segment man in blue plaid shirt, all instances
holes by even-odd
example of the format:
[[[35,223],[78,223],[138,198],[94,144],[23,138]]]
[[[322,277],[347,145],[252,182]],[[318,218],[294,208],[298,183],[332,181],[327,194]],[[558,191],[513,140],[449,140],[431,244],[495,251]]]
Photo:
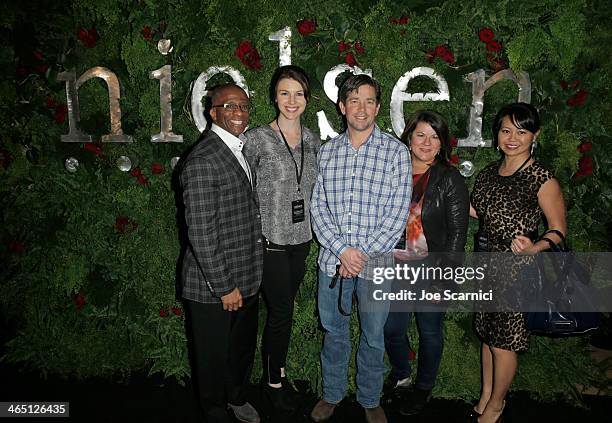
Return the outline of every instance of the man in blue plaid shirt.
[[[361,332],[357,361],[357,400],[365,408],[366,420],[371,423],[383,423],[387,421],[384,412],[379,403],[383,382],[385,348],[383,330],[389,308],[389,302],[378,302],[373,312],[372,290],[374,268],[393,267],[392,251],[405,228],[411,197],[412,172],[408,149],[396,138],[380,130],[375,122],[380,106],[380,84],[366,74],[350,76],[339,89],[339,108],[346,119],[347,130],[322,146],[318,157],[319,175],[312,194],[311,207],[312,226],[320,245],[318,302],[321,321],[326,332],[321,356],[323,379],[323,397],[312,410],[311,417],[316,422],[324,421],[331,417],[337,405],[346,395],[348,366],[351,350],[349,327],[353,292],[357,295]],[[386,290],[391,281],[376,287]]]

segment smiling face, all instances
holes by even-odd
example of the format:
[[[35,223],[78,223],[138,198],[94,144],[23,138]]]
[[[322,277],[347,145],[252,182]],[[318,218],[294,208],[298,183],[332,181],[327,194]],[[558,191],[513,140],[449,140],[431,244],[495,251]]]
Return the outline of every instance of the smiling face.
[[[361,132],[369,131],[373,128],[380,106],[377,102],[376,97],[376,89],[370,85],[365,84],[360,86],[355,90],[349,92],[345,102],[340,101],[339,106],[342,114],[346,116],[347,124],[350,130]]]
[[[276,87],[276,95],[275,99],[280,115],[287,120],[294,120],[299,118],[304,111],[307,103],[304,89],[298,81],[290,78],[283,78],[278,83]]]
[[[497,137],[500,150],[508,157],[523,157],[527,158],[529,155],[532,142],[539,132],[539,129],[535,134],[526,129],[515,126],[510,116],[505,116],[502,121]]]
[[[434,161],[441,148],[441,141],[436,131],[432,128],[430,124],[420,121],[416,126],[412,134],[410,141],[410,147],[414,166],[415,165],[420,164],[429,166]]]
[[[238,106],[249,105],[249,100],[245,92],[240,88],[236,86],[221,87],[221,91],[214,93],[212,99],[212,106],[210,113],[214,123],[225,130],[236,136],[240,135],[245,129],[248,124],[249,112],[245,112],[238,108],[234,111],[220,107],[215,107],[225,104],[234,104]]]

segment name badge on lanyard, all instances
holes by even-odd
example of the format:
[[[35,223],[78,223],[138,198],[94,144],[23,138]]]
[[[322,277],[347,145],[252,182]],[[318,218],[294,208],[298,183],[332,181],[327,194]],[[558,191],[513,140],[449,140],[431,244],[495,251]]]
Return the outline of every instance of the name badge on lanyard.
[[[277,125],[285,145],[292,159],[295,168],[297,187],[297,191],[302,197],[300,186],[303,172],[305,151],[304,147],[303,128],[301,132],[301,151],[300,166],[299,170],[292,152],[287,141],[277,121]],[[303,197],[302,199],[298,199],[291,202],[292,216],[292,223],[299,223],[305,221],[305,205]]]
[[[302,199],[298,199],[300,200],[295,200],[291,202],[292,208],[292,221],[295,225],[295,223],[303,222],[305,219],[305,211],[304,200]]]

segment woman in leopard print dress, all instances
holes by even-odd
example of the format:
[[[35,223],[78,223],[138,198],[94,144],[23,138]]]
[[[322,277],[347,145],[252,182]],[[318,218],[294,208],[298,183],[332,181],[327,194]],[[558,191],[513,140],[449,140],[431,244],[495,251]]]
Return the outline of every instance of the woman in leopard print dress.
[[[534,254],[549,247],[546,241],[532,242],[543,214],[549,227],[566,235],[566,224],[564,200],[559,184],[552,174],[531,157],[540,131],[539,117],[535,107],[525,103],[514,103],[503,107],[495,118],[493,126],[494,143],[502,154],[502,160],[489,165],[478,174],[471,197],[471,216],[479,219],[481,231],[485,232],[488,239],[488,249],[492,252],[512,252],[516,254]],[[472,414],[478,422],[493,423],[501,416],[505,403],[504,399],[516,372],[517,364],[517,353],[528,349],[528,335],[522,313],[518,312],[498,313],[477,313],[474,322],[475,329],[482,342],[482,386],[481,397]],[[493,279],[500,283],[507,283],[513,276],[496,279],[493,275]],[[552,233],[546,236],[556,242],[560,242],[560,238]],[[509,275],[517,275],[510,269]]]

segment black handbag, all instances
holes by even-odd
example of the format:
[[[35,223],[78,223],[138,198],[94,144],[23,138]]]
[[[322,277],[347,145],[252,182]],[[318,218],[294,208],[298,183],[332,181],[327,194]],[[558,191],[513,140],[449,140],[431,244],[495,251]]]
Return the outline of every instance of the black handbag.
[[[474,252],[489,252],[489,238],[487,234],[485,229],[479,229],[474,235]]]
[[[550,247],[549,251],[535,255],[538,277],[538,285],[536,294],[538,309],[542,311],[524,313],[527,329],[533,334],[554,337],[580,336],[597,329],[600,323],[600,314],[596,312],[577,312],[571,311],[571,305],[578,295],[583,295],[588,302],[589,278],[588,272],[577,262],[572,254],[557,254],[561,253],[570,253],[563,234],[556,230],[549,230],[540,238],[549,243]],[[552,232],[556,233],[561,239],[560,247],[545,235]],[[547,261],[551,264],[546,266]]]

